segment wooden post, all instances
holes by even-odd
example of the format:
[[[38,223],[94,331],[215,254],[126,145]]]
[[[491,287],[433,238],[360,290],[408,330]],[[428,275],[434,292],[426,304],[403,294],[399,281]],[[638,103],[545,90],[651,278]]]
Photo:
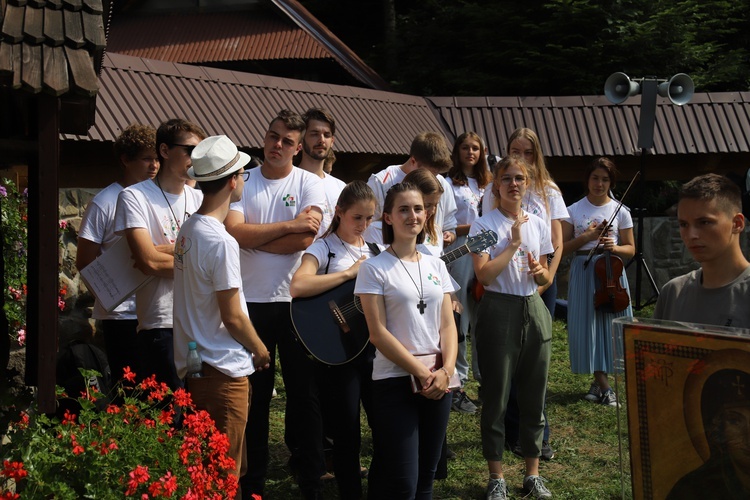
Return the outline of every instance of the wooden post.
[[[38,401],[40,412],[54,413],[56,409],[55,392],[58,331],[58,310],[57,306],[59,271],[59,249],[58,242],[59,220],[58,188],[60,103],[58,98],[43,93],[38,95],[38,117],[39,143],[38,164],[29,166],[29,230],[27,332],[28,345],[27,352],[26,383],[38,386]]]

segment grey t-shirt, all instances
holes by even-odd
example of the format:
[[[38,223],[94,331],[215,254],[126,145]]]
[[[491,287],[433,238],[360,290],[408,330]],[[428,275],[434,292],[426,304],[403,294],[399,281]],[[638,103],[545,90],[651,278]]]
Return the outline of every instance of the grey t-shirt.
[[[738,328],[750,328],[750,267],[748,267],[732,282],[722,287],[709,289],[702,286],[702,270],[699,269],[673,279],[666,284],[661,292],[655,308],[654,318],[658,319],[688,322]]]

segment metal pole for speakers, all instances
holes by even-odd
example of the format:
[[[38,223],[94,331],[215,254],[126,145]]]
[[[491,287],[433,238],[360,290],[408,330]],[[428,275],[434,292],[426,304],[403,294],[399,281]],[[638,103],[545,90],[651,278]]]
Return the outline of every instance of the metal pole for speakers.
[[[640,181],[644,182],[646,178],[645,166],[647,151],[653,147],[653,138],[655,121],[656,101],[657,95],[668,97],[673,104],[682,105],[690,101],[694,91],[694,86],[692,80],[688,75],[681,73],[674,76],[668,80],[664,79],[660,80],[655,77],[649,77],[631,80],[625,73],[614,73],[606,80],[604,92],[608,100],[616,105],[641,92],[642,96],[639,123],[638,147],[641,153],[640,168]],[[644,207],[633,208],[638,221],[638,228],[636,238],[636,253],[627,264],[626,269],[636,262],[636,277],[634,309],[639,310],[656,301],[659,295],[659,289],[646,263],[643,255],[644,225],[644,216],[646,211]],[[641,303],[642,274],[645,271],[654,293],[647,301]],[[644,191],[641,186],[639,199],[642,206]]]
[[[646,159],[647,151],[653,147],[653,140],[658,83],[655,77],[648,77],[643,79],[641,86],[642,99],[639,120],[639,129],[638,146],[641,152],[640,169],[639,207],[634,209],[638,224],[636,239],[636,254],[627,262],[626,269],[635,263],[636,268],[635,298],[633,305],[636,310],[640,310],[647,305],[655,302],[659,295],[659,289],[645,260],[643,252],[644,230],[644,217],[647,211],[644,207],[644,191],[643,187],[646,179]],[[641,303],[642,275],[644,270],[649,280],[654,294],[645,302]]]

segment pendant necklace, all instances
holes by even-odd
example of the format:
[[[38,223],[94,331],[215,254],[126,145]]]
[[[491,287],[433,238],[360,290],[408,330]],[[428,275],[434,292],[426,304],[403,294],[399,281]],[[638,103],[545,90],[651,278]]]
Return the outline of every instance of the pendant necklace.
[[[391,245],[390,249],[397,258],[401,264],[407,274],[413,283],[419,295],[419,301],[416,306],[419,310],[422,315],[424,314],[424,311],[427,305],[424,301],[424,296],[423,283],[422,279],[419,253],[417,250],[417,257],[418,271],[421,285],[417,286],[416,282],[411,275],[403,262]]]
[[[155,180],[168,206],[171,213],[178,232],[179,232],[180,228],[180,223],[176,216],[174,210],[173,212],[172,206],[168,199],[159,182],[158,177],[156,177]],[[186,195],[184,200],[185,206],[185,214],[186,212],[187,204],[187,200]],[[183,185],[183,196],[185,190]],[[179,200],[179,195],[178,198]]]
[[[355,257],[349,250],[348,246],[343,241],[337,233],[333,233],[336,234],[336,235],[339,240],[341,244],[345,249],[347,253],[352,258],[355,263],[362,257],[363,253],[362,245],[359,246],[359,254],[360,252],[359,258]],[[364,245],[364,241],[363,238],[361,241],[362,241]]]

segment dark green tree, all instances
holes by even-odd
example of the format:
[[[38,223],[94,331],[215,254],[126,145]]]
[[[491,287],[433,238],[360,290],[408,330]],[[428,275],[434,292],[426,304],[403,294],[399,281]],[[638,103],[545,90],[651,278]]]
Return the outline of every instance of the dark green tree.
[[[630,75],[667,77],[681,71],[691,75],[699,91],[742,91],[750,89],[750,7],[747,2],[682,0],[677,2],[661,0],[529,0],[524,2],[463,0],[367,0],[360,2],[337,0],[303,0],[304,4],[400,91],[421,95],[552,95],[601,94],[605,78],[614,71],[623,71]],[[395,34],[389,29],[387,12],[395,12]]]

